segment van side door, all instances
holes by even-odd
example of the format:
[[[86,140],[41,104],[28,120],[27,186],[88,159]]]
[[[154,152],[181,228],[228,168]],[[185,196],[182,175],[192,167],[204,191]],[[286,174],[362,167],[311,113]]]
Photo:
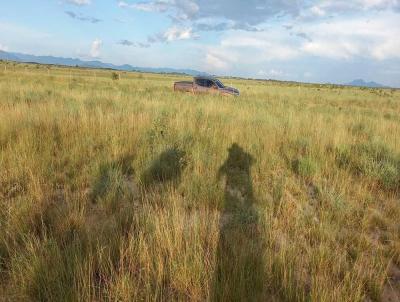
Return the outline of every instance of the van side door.
[[[204,79],[203,88],[204,86],[204,92],[209,93],[214,93],[218,92],[217,89],[218,89],[216,85],[213,80],[209,79]]]
[[[209,93],[219,93],[219,89],[217,83],[216,85],[215,81],[211,80],[210,79],[208,85],[209,89]]]
[[[207,80],[199,78],[195,80],[195,93],[206,93],[208,89],[207,86]]]

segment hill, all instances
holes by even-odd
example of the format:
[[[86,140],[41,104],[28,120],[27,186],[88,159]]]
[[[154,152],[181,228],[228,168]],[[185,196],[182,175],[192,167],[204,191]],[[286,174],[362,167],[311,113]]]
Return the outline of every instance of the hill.
[[[388,87],[381,84],[377,83],[373,81],[367,82],[365,80],[361,79],[357,79],[345,84],[347,86],[365,87],[374,88],[386,88]]]
[[[185,74],[194,76],[199,75],[206,75],[207,73],[191,69],[158,68],[132,66],[128,64],[120,65],[116,65],[109,63],[105,63],[98,60],[89,61],[85,61],[80,59],[74,58],[67,58],[51,56],[37,56],[28,54],[0,51],[0,60],[4,60],[20,62],[30,62],[35,63],[56,65],[73,66],[85,67],[92,68],[99,68],[112,69],[126,71],[151,72],[152,73],[167,73],[171,74],[175,73],[180,74]]]

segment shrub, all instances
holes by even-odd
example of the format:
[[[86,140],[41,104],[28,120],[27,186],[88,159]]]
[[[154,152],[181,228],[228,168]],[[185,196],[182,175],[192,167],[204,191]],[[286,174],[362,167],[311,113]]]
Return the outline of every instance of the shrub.
[[[311,143],[309,139],[304,137],[301,137],[296,140],[292,142],[291,143],[291,148],[298,154],[303,156],[309,154],[311,150]]]
[[[390,150],[385,145],[374,142],[370,142],[368,143],[356,144],[349,146],[344,146],[336,150],[336,161],[339,167],[346,168],[356,175],[369,177],[379,182],[379,183],[384,189],[393,190],[398,190],[400,186],[400,159]]]
[[[373,132],[370,126],[367,124],[363,122],[359,122],[359,123],[354,124],[349,127],[349,132],[351,132],[354,136],[362,138],[371,139],[373,135]]]
[[[317,165],[314,160],[310,157],[306,156],[308,157],[301,157],[297,159],[295,159],[292,163],[292,168],[295,173],[303,177],[309,178],[310,177],[314,176],[317,170]]]
[[[111,75],[112,80],[119,80],[120,78],[118,73],[117,72],[113,72]]]
[[[94,183],[91,194],[91,198],[93,202],[100,202],[113,214],[124,201],[132,201],[134,197],[134,186],[130,179],[133,172],[131,165],[132,157],[126,157],[111,163],[106,163],[100,166],[98,175]]]

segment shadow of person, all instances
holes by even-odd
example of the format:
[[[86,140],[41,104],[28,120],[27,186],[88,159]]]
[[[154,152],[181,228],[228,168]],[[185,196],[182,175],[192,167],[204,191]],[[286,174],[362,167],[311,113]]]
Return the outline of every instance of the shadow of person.
[[[262,294],[264,275],[262,247],[261,244],[257,212],[254,207],[255,202],[253,192],[250,168],[254,162],[254,158],[243,150],[238,144],[234,143],[228,150],[228,158],[220,168],[217,175],[218,181],[223,175],[226,179],[224,201],[220,218],[220,232],[217,250],[216,262],[211,299],[214,301],[258,301],[262,300]]]
[[[186,167],[185,156],[185,152],[176,147],[168,149],[164,151],[153,161],[148,169],[142,174],[141,179],[142,183],[146,189],[157,184],[166,183],[170,183],[174,184],[178,183],[181,177],[182,171]]]

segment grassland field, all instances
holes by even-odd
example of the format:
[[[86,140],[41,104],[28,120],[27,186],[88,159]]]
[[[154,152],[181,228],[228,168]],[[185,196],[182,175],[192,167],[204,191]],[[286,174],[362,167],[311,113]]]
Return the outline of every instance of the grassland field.
[[[400,301],[400,91],[393,89],[374,89],[233,79],[222,79],[225,83],[241,90],[239,98],[173,92],[172,84],[185,76],[120,72],[120,79],[112,79],[112,71],[0,62],[0,301]]]

